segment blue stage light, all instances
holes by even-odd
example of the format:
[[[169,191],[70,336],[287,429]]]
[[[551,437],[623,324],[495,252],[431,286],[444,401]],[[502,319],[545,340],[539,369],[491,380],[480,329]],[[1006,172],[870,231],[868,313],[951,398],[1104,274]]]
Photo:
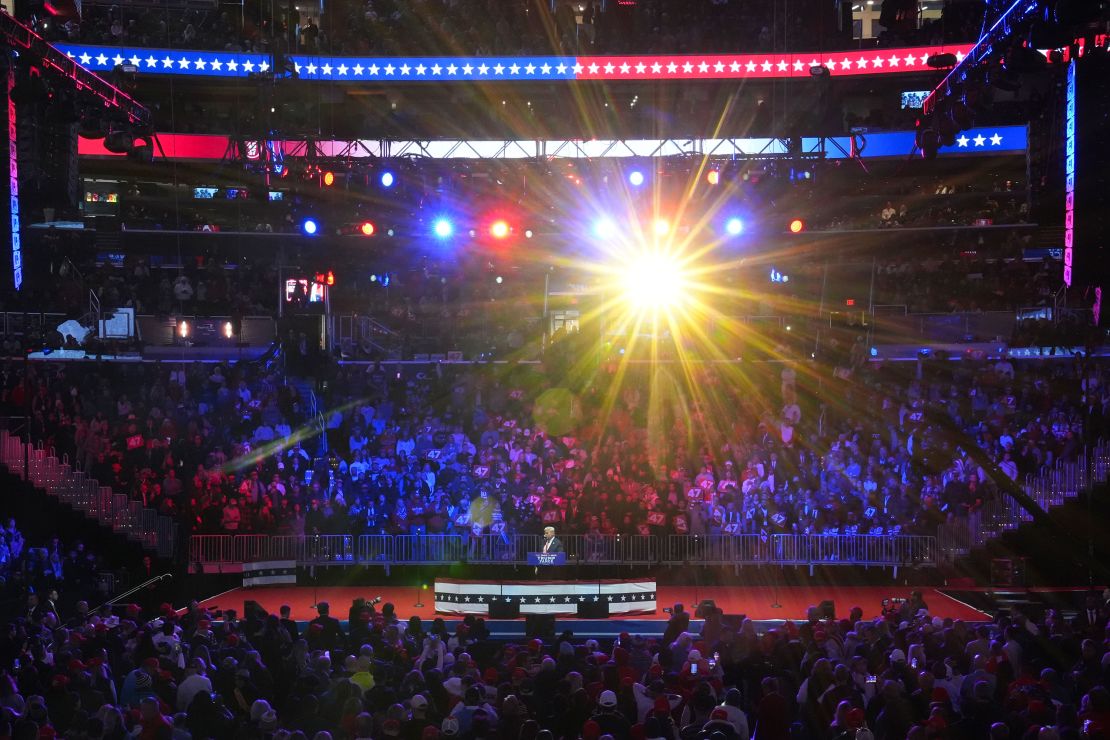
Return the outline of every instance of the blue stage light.
[[[628,180],[631,185],[635,187],[641,186],[645,181],[645,176],[643,172],[639,170],[632,170],[628,176]]]
[[[452,222],[446,218],[438,218],[433,225],[433,231],[436,236],[440,238],[448,238],[453,234],[454,230]]]
[[[380,184],[385,188],[391,188],[395,183],[395,174],[388,170],[381,172],[380,179]]]
[[[740,218],[732,217],[726,223],[726,230],[728,234],[734,236],[739,235],[743,232],[744,226],[743,222]]]
[[[318,224],[313,218],[307,218],[302,223],[302,229],[304,233],[311,236],[316,234],[318,230]]]

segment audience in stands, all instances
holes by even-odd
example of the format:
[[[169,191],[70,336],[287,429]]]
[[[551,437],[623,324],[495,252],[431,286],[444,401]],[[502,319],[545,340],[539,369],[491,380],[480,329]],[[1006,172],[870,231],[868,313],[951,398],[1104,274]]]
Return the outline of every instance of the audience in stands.
[[[287,740],[366,738],[553,740],[693,739],[700,740],[873,740],[1100,739],[1110,734],[1110,694],[1107,689],[1106,607],[1103,598],[1093,593],[1079,616],[1070,621],[1053,609],[1036,622],[1017,610],[978,626],[931,613],[919,598],[868,619],[857,606],[848,618],[834,619],[813,608],[807,620],[760,627],[748,619],[733,620],[712,607],[699,628],[678,605],[662,639],[622,633],[615,641],[577,640],[568,632],[557,638],[507,642],[492,640],[481,617],[468,616],[451,631],[440,617],[428,625],[416,616],[404,621],[391,605],[353,604],[347,626],[332,618],[326,602],[307,626],[254,607],[241,617],[231,610],[212,614],[192,603],[178,612],[166,603],[154,614],[132,606],[59,617],[32,600],[0,638],[0,736],[16,738],[259,738]]]
[[[274,14],[238,13],[213,9],[174,9],[95,5],[83,7],[81,17],[45,31],[66,40],[109,45],[250,52],[291,51],[304,54],[392,55],[649,54],[680,54],[706,52],[758,52],[855,48],[848,30],[838,31],[838,20],[832,7],[822,8],[825,18],[815,19],[819,5],[794,15],[777,12],[773,2],[746,2],[665,0],[633,4],[583,0],[561,0],[555,4],[480,0],[369,0],[365,3],[341,2],[326,6],[319,19],[290,7]],[[878,42],[883,45],[941,44],[974,39],[980,30],[974,19],[947,12],[945,21],[923,22],[922,28],[896,33],[884,32]]]
[[[3,399],[8,410],[31,408],[32,435],[91,472],[97,479],[202,533],[506,535],[537,532],[552,522],[567,534],[935,533],[939,523],[965,520],[995,496],[1000,475],[1014,480],[1077,458],[1104,430],[1109,401],[1104,364],[1086,361],[921,363],[917,375],[901,367],[866,362],[861,341],[826,359],[838,372],[814,377],[812,364],[746,366],[745,394],[717,373],[698,369],[695,384],[718,401],[691,419],[660,408],[652,418],[636,369],[617,387],[615,367],[607,365],[577,397],[547,379],[565,377],[575,355],[573,336],[554,345],[544,370],[525,368],[501,375],[467,368],[333,365],[320,356],[308,364],[330,366],[317,385],[320,422],[307,416],[311,390],[282,381],[277,365],[43,365],[5,369]],[[677,402],[693,404],[665,367],[655,382],[673,386]],[[604,419],[582,421],[583,409],[602,409],[614,402]],[[713,409],[729,410],[726,418],[706,419]]]
[[[59,591],[66,593],[66,605],[72,607],[75,601],[94,598],[99,592],[97,574],[103,567],[101,558],[79,541],[64,545],[58,537],[53,537],[40,544],[27,542],[15,519],[9,519],[5,525],[0,525],[0,612],[9,611],[6,605],[25,600],[29,594],[32,602],[26,607],[40,618],[47,613],[54,614],[53,626],[58,626]]]

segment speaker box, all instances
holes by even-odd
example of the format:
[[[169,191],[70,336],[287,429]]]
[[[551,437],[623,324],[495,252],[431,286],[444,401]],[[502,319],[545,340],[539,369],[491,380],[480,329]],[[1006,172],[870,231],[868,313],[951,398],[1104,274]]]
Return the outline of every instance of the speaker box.
[[[489,619],[516,619],[520,617],[520,607],[519,603],[514,603],[498,600],[490,601],[489,608]]]
[[[834,602],[831,600],[824,600],[818,606],[818,614],[820,619],[834,620],[836,619]]]
[[[704,619],[711,610],[715,610],[715,601],[712,599],[704,599],[696,606],[695,610],[694,617],[700,619]]]
[[[591,602],[579,602],[577,605],[577,617],[585,619],[605,619],[610,616],[609,605],[608,601]]]
[[[555,636],[555,615],[545,614],[527,614],[526,619],[525,630],[527,638],[537,638],[545,640],[553,640]]]

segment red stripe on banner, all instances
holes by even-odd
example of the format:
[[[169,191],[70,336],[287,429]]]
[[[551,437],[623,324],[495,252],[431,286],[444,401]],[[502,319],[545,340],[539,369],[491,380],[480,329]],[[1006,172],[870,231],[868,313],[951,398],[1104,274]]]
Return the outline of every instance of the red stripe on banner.
[[[922,47],[826,53],[770,54],[724,54],[669,56],[628,56],[578,57],[576,66],[577,80],[759,79],[810,77],[810,67],[826,66],[833,75],[871,75],[929,71],[927,59],[936,54],[951,53],[962,59],[972,46],[967,44],[950,47]]]
[[[215,160],[223,159],[228,152],[229,140],[228,136],[177,134],[159,134],[155,149],[155,157],[161,157],[163,152],[167,158],[176,159]],[[107,151],[103,146],[104,140],[78,138],[78,156],[120,157],[125,155]]]

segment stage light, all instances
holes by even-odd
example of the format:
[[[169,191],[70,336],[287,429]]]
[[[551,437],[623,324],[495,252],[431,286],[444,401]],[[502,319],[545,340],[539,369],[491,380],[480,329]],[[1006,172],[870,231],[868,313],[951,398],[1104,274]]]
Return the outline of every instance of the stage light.
[[[333,272],[329,270],[326,274],[326,278],[325,281],[328,286],[334,286],[335,282],[335,277]]]
[[[668,221],[664,219],[656,219],[653,225],[654,233],[658,236],[664,236],[670,232],[670,225]]]
[[[495,277],[495,282],[499,285],[503,283],[503,277],[499,275]]]
[[[189,333],[189,326],[187,321],[183,320],[178,324],[178,332],[180,337],[184,339],[188,337]]]
[[[793,219],[789,225],[789,230],[793,233],[797,234],[803,231],[805,227],[804,221],[800,219]]]
[[[335,176],[333,172],[328,171],[323,174],[322,179],[323,184],[328,187],[332,186],[335,180]]]
[[[372,236],[375,232],[375,227],[373,223],[369,221],[366,221],[361,224],[359,228],[361,233],[365,236]]]
[[[677,304],[685,294],[685,290],[682,267],[677,260],[670,256],[662,254],[645,254],[631,262],[620,276],[620,286],[623,298],[632,308],[639,310],[665,310]]]
[[[643,172],[639,170],[632,170],[628,176],[628,180],[631,185],[635,187],[639,187],[643,185],[645,181],[645,176]]]
[[[534,232],[530,229],[525,231],[525,237],[529,239],[533,238],[534,234]]]
[[[608,239],[616,236],[618,230],[615,222],[611,219],[607,218],[603,218],[596,222],[594,226],[594,232],[596,236],[602,239]]]
[[[371,282],[374,283],[378,282],[378,275],[376,274],[371,274],[370,279]]]
[[[223,327],[223,331],[224,335],[227,339],[231,339],[234,335],[232,323],[229,321],[224,323]]]
[[[503,239],[509,236],[511,230],[509,224],[503,220],[497,220],[492,223],[488,232],[496,239]]]
[[[440,238],[448,238],[453,234],[454,230],[452,222],[445,218],[438,218],[433,225],[433,231],[436,236]]]
[[[744,227],[743,222],[740,218],[732,217],[726,223],[726,230],[729,235],[736,236],[742,234]]]
[[[318,231],[319,225],[313,218],[307,218],[302,223],[302,231],[307,235],[315,235]]]
[[[719,184],[720,178],[720,172],[717,170],[710,170],[707,174],[706,178],[709,185],[715,186]]]
[[[388,170],[381,172],[379,181],[383,188],[392,188],[396,180],[394,173]]]

